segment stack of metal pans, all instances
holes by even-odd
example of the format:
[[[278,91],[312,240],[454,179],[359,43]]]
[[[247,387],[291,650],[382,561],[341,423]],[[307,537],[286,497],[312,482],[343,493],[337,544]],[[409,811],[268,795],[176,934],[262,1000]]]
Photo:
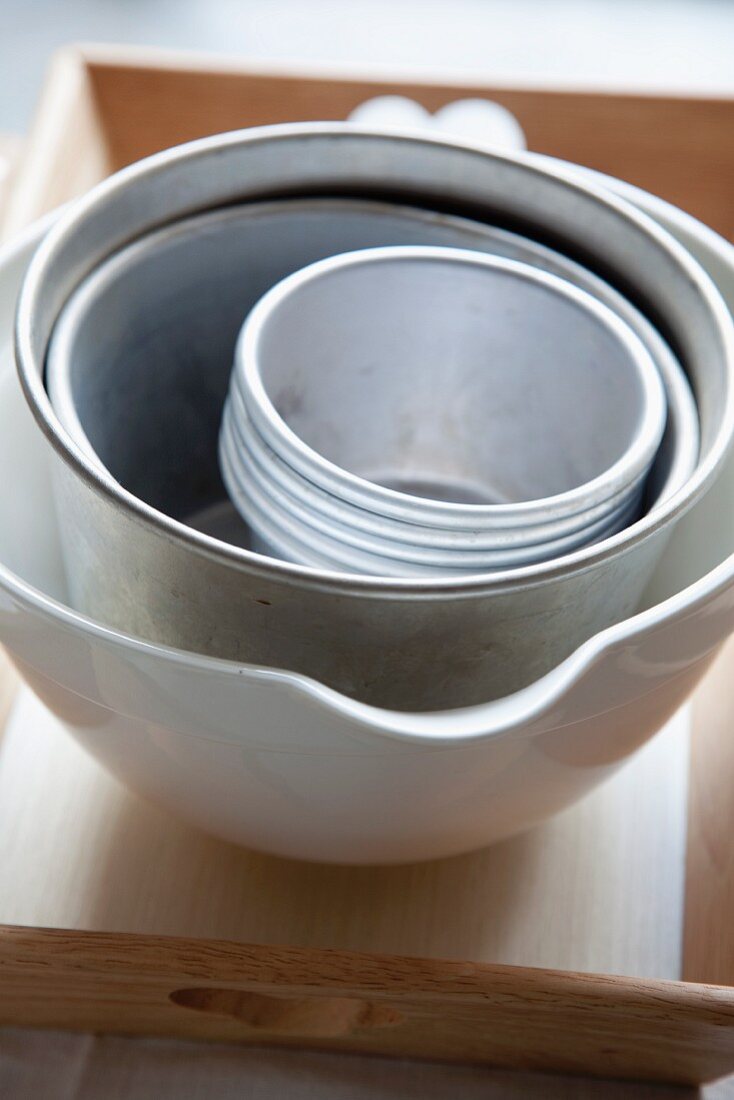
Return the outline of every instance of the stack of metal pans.
[[[407,576],[497,570],[548,561],[620,531],[639,515],[646,480],[661,441],[666,418],[666,397],[656,365],[643,343],[611,309],[563,280],[517,261],[444,247],[398,247],[364,250],[321,261],[285,279],[257,304],[242,330],[220,442],[223,474],[230,496],[271,553],[308,564],[379,575]]]
[[[731,320],[712,283],[686,251],[646,216],[594,183],[574,180],[552,165],[441,141],[323,124],[276,127],[207,139],[127,169],[75,205],[52,230],[32,261],[20,299],[17,353],[27,398],[57,454],[55,481],[72,594],[77,606],[112,625],[193,651],[302,672],[358,698],[401,709],[449,708],[496,698],[532,683],[600,629],[632,613],[676,522],[715,480],[732,436]],[[409,576],[292,562],[254,551],[223,490],[217,459],[218,434],[238,331],[250,309],[276,282],[318,260],[356,249],[397,245],[450,246],[495,253],[566,279],[614,310],[659,369],[669,411],[665,432],[636,512],[614,529],[548,560]]]

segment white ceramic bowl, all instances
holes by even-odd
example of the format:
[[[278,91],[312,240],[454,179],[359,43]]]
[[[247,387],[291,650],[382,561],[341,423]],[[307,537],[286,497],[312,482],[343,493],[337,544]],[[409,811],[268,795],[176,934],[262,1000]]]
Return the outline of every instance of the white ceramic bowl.
[[[77,740],[131,788],[205,829],[233,841],[290,857],[341,862],[397,862],[444,856],[477,847],[527,827],[578,799],[612,772],[671,716],[697,683],[719,645],[734,627],[734,456],[730,454],[721,478],[678,527],[657,571],[647,610],[594,636],[547,676],[509,698],[449,713],[411,714],[386,711],[355,702],[302,676],[203,657],[141,642],[81,616],[68,607],[46,462],[50,454],[24,402],[10,360],[9,340],[17,289],[42,227],[2,252],[0,260],[0,330],[7,344],[0,372],[0,462],[15,474],[0,488],[0,635],[28,683],[66,724]],[[734,308],[734,248],[696,222],[655,199],[625,188],[625,193],[664,224],[697,255]]]

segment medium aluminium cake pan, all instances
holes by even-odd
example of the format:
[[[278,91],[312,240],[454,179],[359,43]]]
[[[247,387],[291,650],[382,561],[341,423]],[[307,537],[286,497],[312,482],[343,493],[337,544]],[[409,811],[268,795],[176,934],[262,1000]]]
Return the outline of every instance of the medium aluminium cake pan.
[[[78,446],[124,487],[149,504],[182,520],[209,513],[225,511],[216,457],[222,407],[229,382],[235,343],[244,315],[273,284],[292,271],[344,247],[373,248],[387,241],[459,247],[529,263],[586,291],[617,313],[645,344],[664,382],[668,412],[665,435],[646,486],[648,507],[654,507],[677,491],[691,474],[698,457],[698,412],[684,371],[652,324],[610,285],[561,254],[507,230],[426,210],[367,200],[321,199],[247,203],[213,211],[149,233],[99,265],[67,302],[54,329],[46,365],[46,385],[56,415]],[[578,513],[546,523],[524,510],[530,534],[514,531],[517,509],[492,509],[491,529],[474,535],[476,548],[509,550],[528,543],[569,537],[569,547],[580,524]],[[335,519],[334,499],[309,482],[295,483],[289,475],[287,489],[299,491],[293,507]],[[446,514],[441,532],[412,525],[415,544],[427,547],[459,545],[461,531],[453,539]],[[360,520],[360,536],[385,532],[399,539],[402,529],[383,515],[377,527],[366,511]],[[268,470],[270,494],[282,483],[282,464],[272,452]],[[606,504],[585,514],[589,522],[604,518]],[[129,423],[136,423],[135,446],[131,445]]]

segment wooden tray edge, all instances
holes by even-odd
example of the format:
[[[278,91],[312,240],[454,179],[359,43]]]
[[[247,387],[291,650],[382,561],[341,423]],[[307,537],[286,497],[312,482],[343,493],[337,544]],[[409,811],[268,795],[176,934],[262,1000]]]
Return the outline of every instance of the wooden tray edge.
[[[284,1045],[488,1064],[506,1068],[700,1084],[734,1071],[734,996],[731,990],[710,986],[336,951],[135,935],[0,927],[0,1021],[20,1025]]]

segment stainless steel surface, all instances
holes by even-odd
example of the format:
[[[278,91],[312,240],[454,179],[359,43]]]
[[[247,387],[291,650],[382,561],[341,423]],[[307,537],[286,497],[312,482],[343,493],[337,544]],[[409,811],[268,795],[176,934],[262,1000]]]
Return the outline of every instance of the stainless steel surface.
[[[341,254],[300,270],[270,290],[250,312],[238,342],[232,382],[249,414],[239,423],[242,433],[257,433],[291,470],[294,481],[305,479],[326,489],[358,532],[364,511],[405,519],[399,543],[388,533],[371,544],[379,560],[368,570],[361,569],[359,550],[340,538],[341,524],[322,523],[332,558],[350,571],[410,576],[414,526],[433,523],[440,539],[442,515],[450,511],[452,544],[416,552],[415,558],[438,570],[467,569],[477,572],[550,559],[558,548],[542,541],[526,523],[576,516],[575,546],[590,543],[615,511],[628,511],[660,445],[666,416],[664,390],[654,362],[640,340],[613,311],[563,280],[513,260],[445,247],[402,246]],[[253,463],[235,428],[242,405],[236,402],[223,430],[229,433],[229,461],[242,475],[226,482],[231,497],[248,519],[248,482],[258,481],[266,520],[271,479],[268,467]],[[497,513],[532,545],[527,555],[520,540],[512,552],[475,548],[475,535],[491,526]],[[308,525],[308,513],[292,512],[293,526]],[[602,508],[601,517],[591,526],[585,515]],[[255,523],[259,535],[267,541],[267,528]]]
[[[728,378],[732,336],[729,314],[707,278],[667,235],[627,205],[565,178],[561,168],[542,171],[521,158],[502,157],[448,143],[361,133],[335,125],[281,127],[214,138],[173,150],[124,171],[89,194],[56,224],[33,262],[19,305],[18,348],[23,383],[38,420],[54,445],[59,511],[73,559],[72,579],[78,603],[103,620],[188,647],[305,672],[360,697],[399,707],[432,708],[468,704],[512,691],[546,671],[600,627],[632,612],[673,522],[714,478],[731,435],[732,399]],[[43,388],[42,369],[49,337],[60,308],[76,285],[110,252],[155,226],[205,207],[296,191],[396,192],[424,206],[433,202],[488,219],[512,218],[539,233],[550,231],[573,252],[591,256],[640,303],[648,302],[681,353],[696,392],[702,417],[702,458],[688,486],[621,535],[573,555],[575,568],[549,584],[528,579],[519,586],[511,573],[433,583],[343,576],[271,561],[198,534],[122,490],[75,447],[54,417]]]
[[[563,278],[594,295],[621,316],[647,346],[665,383],[668,409],[666,432],[646,489],[652,507],[681,488],[698,459],[698,415],[688,381],[670,349],[649,322],[611,286],[561,254],[504,229],[425,210],[357,200],[313,199],[248,204],[204,214],[151,233],[98,266],[69,299],[55,327],[46,364],[46,381],[55,412],[70,435],[91,461],[100,462],[116,480],[147,503],[180,519],[215,505],[223,496],[216,456],[221,408],[226,395],[237,334],[246,313],[274,282],[316,260],[345,249],[374,247],[385,243],[432,244],[473,249],[524,261]],[[526,541],[509,528],[477,535],[477,548],[507,548]],[[577,526],[576,516],[534,528],[535,541],[571,535]],[[304,505],[331,514],[332,498],[315,502],[316,486],[298,486]],[[426,526],[413,536],[416,544],[435,545],[436,539]],[[129,424],[136,424],[136,447],[130,447]],[[446,545],[450,536],[443,530],[439,543]],[[191,463],[196,465],[197,479],[189,477]],[[602,518],[605,507],[587,519]]]

